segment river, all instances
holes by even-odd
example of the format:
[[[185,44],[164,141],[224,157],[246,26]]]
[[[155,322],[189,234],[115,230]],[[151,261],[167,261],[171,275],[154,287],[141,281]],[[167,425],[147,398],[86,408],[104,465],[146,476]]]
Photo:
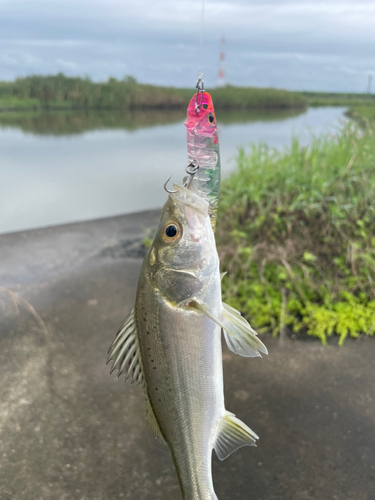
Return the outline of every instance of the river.
[[[7,113],[0,116],[0,233],[10,232],[33,228],[134,212],[162,206],[167,197],[162,185],[172,173],[174,182],[181,181],[187,161],[184,114],[180,112],[168,113],[145,112],[126,115],[108,112],[59,113],[42,115]],[[253,143],[264,142],[273,147],[280,148],[289,146],[293,135],[307,145],[312,136],[322,133],[335,133],[344,118],[345,108],[333,107],[310,108],[302,113],[217,113],[219,128],[222,168],[224,176],[235,167],[235,159],[238,148]]]

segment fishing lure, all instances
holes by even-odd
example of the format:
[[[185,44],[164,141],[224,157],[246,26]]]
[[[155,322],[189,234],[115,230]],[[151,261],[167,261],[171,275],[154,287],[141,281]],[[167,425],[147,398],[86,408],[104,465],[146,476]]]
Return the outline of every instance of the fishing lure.
[[[204,90],[204,83],[200,72],[196,86],[197,91],[191,100],[187,109],[187,117],[185,124],[187,131],[187,145],[189,164],[186,171],[191,175],[189,182],[191,181],[193,189],[200,197],[207,200],[209,204],[208,210],[213,230],[215,233],[221,175],[219,143],[216,118],[211,95]]]

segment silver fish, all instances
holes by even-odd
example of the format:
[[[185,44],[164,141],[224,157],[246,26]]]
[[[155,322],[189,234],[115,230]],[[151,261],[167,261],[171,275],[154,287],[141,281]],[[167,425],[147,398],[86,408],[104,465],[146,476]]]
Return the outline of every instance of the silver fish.
[[[217,250],[208,212],[209,203],[188,189],[174,185],[176,192],[170,195],[164,207],[156,236],[144,260],[140,274],[135,306],[117,335],[109,351],[109,360],[113,360],[113,369],[143,386],[145,397],[148,421],[158,439],[166,442],[171,452],[180,484],[183,498],[187,500],[207,500],[217,499],[213,486],[211,468],[212,448],[221,461],[238,448],[245,445],[254,446],[258,436],[224,407],[221,338],[221,329],[230,350],[243,356],[260,356],[259,352],[268,353],[266,348],[240,313],[221,301],[221,280]]]

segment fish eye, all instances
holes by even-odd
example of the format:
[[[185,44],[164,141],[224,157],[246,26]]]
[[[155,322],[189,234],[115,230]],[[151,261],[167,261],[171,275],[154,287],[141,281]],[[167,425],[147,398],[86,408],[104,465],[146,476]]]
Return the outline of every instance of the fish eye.
[[[165,233],[168,238],[174,238],[177,234],[177,228],[173,223],[165,228]]]
[[[208,120],[210,124],[214,123],[215,118],[214,117],[213,113],[211,111],[208,116]]]
[[[177,242],[181,238],[182,234],[182,229],[180,225],[177,221],[167,221],[164,225],[161,232],[161,237],[164,242],[169,244]]]

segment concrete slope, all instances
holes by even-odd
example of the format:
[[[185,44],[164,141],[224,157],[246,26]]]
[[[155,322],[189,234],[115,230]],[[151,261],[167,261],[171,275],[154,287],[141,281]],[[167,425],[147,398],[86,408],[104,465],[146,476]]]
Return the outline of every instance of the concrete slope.
[[[137,279],[142,257],[141,242],[148,228],[157,225],[158,210],[137,214],[0,236],[0,323],[0,500],[117,500],[175,500],[181,497],[169,452],[156,446],[146,428],[141,390],[110,375],[105,363],[107,349],[127,313],[133,306]],[[271,353],[262,359],[245,359],[224,351],[226,406],[260,435],[259,448],[243,448],[221,463],[214,457],[214,482],[219,499],[294,500],[371,500],[375,498],[375,339],[364,338],[346,342],[342,349],[333,344],[323,348],[318,341],[281,341],[266,336],[264,340]]]

